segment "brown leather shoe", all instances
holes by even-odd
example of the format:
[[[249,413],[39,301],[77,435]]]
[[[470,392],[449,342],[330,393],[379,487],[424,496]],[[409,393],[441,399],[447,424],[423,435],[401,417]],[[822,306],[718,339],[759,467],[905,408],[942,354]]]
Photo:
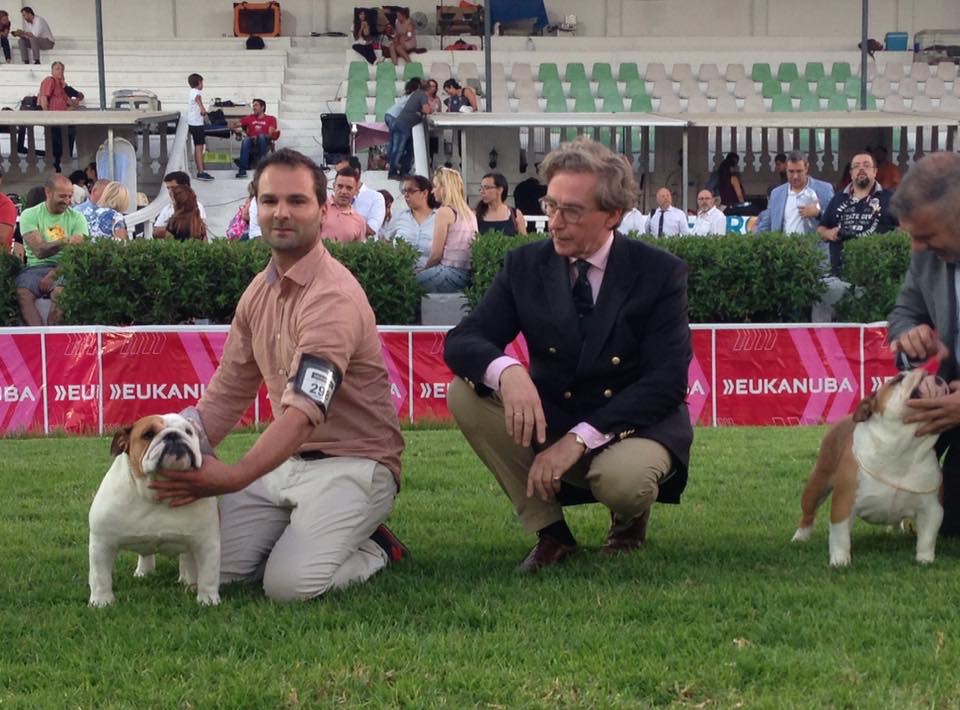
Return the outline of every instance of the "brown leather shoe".
[[[537,543],[519,565],[518,569],[523,572],[531,574],[536,574],[543,568],[560,562],[575,552],[578,547],[563,544],[549,535],[542,535]]]
[[[611,515],[612,523],[606,539],[599,551],[601,555],[611,555],[623,552],[628,552],[638,549],[644,545],[646,537],[646,530],[650,513],[649,509],[633,519],[626,527],[617,524],[612,513]]]

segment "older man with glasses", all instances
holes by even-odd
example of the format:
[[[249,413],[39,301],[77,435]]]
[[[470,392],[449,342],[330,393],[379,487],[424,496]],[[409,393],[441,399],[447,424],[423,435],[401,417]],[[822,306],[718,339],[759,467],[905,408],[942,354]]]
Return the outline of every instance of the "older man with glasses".
[[[448,405],[467,440],[510,498],[526,533],[538,533],[538,541],[519,567],[528,574],[562,561],[577,550],[577,542],[564,520],[562,505],[599,501],[611,511],[611,526],[600,553],[609,554],[636,550],[644,544],[650,510],[654,502],[678,503],[686,482],[692,430],[685,399],[691,348],[687,309],[687,266],[681,259],[614,231],[636,200],[637,186],[628,162],[602,145],[582,136],[548,155],[540,169],[549,186],[541,205],[548,218],[550,239],[521,246],[507,254],[503,266],[473,312],[447,335],[444,358],[456,376],[448,392]],[[529,352],[529,369],[505,353],[506,346],[522,333]]]

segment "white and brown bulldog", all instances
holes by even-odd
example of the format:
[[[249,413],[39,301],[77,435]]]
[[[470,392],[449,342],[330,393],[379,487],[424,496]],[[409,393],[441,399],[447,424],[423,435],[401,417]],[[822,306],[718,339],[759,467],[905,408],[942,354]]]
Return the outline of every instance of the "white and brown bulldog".
[[[829,533],[829,557],[831,567],[847,566],[851,560],[850,532],[855,515],[871,523],[899,525],[906,518],[914,521],[917,533],[916,560],[924,564],[934,562],[936,537],[944,514],[938,495],[942,474],[934,448],[938,435],[914,436],[920,425],[903,423],[911,399],[928,398],[949,394],[949,388],[943,380],[919,368],[889,379],[870,397],[861,401],[853,415],[838,422],[827,432],[801,499],[802,516],[792,541],[805,541],[810,538],[817,507],[832,493]]]
[[[203,498],[185,506],[173,508],[155,501],[153,492],[148,486],[160,469],[187,470],[198,468],[202,462],[198,433],[195,427],[178,413],[146,417],[116,434],[111,445],[111,453],[116,457],[98,489],[89,513],[89,567],[90,605],[100,607],[113,603],[112,574],[116,553],[121,549],[132,550],[140,555],[134,575],[141,578],[155,568],[155,553],[180,554],[180,581],[189,586],[197,584],[197,601],[205,605],[219,604],[220,541],[216,498]]]

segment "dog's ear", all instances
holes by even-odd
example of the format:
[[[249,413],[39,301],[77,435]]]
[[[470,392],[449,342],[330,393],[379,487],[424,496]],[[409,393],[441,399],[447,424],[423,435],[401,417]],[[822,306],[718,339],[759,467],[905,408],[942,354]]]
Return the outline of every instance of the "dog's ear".
[[[873,413],[874,397],[869,397],[861,400],[856,409],[853,416],[853,420],[858,423],[867,421]]]
[[[111,443],[110,451],[111,455],[116,456],[129,451],[130,439],[130,435],[132,430],[132,426],[118,430],[115,435]]]

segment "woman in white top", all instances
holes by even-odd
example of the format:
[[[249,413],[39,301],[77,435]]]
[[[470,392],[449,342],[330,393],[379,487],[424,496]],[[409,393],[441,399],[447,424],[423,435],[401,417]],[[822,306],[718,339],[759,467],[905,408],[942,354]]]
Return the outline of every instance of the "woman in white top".
[[[435,221],[435,209],[437,205],[431,192],[432,184],[425,176],[411,176],[404,179],[401,190],[408,209],[396,211],[383,229],[383,238],[390,240],[402,240],[410,244],[416,249],[420,256],[415,267],[417,273],[425,268],[432,246]]]

